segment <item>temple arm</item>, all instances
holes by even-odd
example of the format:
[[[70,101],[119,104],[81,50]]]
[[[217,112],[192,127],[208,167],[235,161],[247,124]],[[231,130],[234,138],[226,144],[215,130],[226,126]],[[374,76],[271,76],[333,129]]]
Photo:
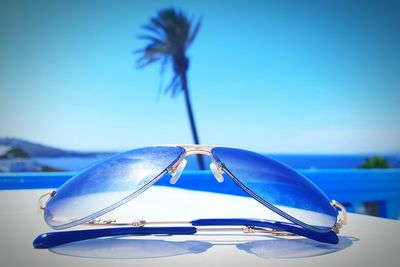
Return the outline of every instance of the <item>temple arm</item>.
[[[134,236],[141,236],[158,234],[171,235],[187,235],[196,233],[196,227],[142,227],[138,228],[130,227],[124,227],[108,228],[85,230],[66,231],[58,232],[52,232],[39,235],[33,242],[34,248],[49,248],[61,245],[79,241],[103,237],[127,235]]]
[[[222,233],[223,228],[213,229],[202,229],[201,226],[245,226],[241,229],[236,228],[233,230],[240,230],[245,233],[264,233],[276,235],[299,235],[322,242],[335,244],[338,243],[338,236],[332,231],[321,233],[308,230],[289,223],[276,222],[272,221],[245,219],[200,219],[189,222],[192,226],[160,227],[144,227],[145,224],[152,224],[152,222],[139,221],[134,223],[129,227],[118,227],[84,230],[67,231],[46,233],[38,236],[33,243],[34,248],[50,248],[56,246],[73,242],[102,237],[128,235],[132,236],[155,235],[187,235],[194,234],[200,231],[206,231],[215,230]],[[96,221],[89,224],[92,225],[126,225],[108,221],[104,222],[100,221]],[[162,222],[153,222],[153,224],[159,224]],[[231,231],[233,229],[225,229]]]
[[[318,232],[306,229],[296,225],[290,223],[262,220],[236,219],[200,219],[192,222],[192,226],[228,226],[226,225],[235,226],[247,226],[250,232],[256,232],[261,233],[265,232],[277,235],[297,235],[302,236],[321,242],[334,244],[338,244],[338,238],[335,232],[332,230],[325,232]],[[267,229],[274,229],[272,230],[265,230]]]

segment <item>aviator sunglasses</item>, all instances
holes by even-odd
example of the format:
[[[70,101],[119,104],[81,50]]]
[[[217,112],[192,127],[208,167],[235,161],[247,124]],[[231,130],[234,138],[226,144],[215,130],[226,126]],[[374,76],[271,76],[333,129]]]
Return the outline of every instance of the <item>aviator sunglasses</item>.
[[[197,145],[178,145],[174,146],[159,146],[140,148],[117,154],[84,170],[69,180],[58,189],[42,196],[39,200],[39,207],[44,213],[44,218],[47,224],[54,229],[59,230],[81,225],[113,226],[108,228],[53,232],[40,235],[33,242],[34,248],[48,248],[72,242],[100,237],[130,235],[186,235],[212,230],[214,226],[219,231],[236,229],[246,233],[267,234],[289,236],[302,236],[321,242],[334,244],[338,243],[337,232],[347,221],[346,211],[343,205],[327,197],[316,185],[293,169],[284,164],[260,154],[242,149]],[[180,177],[187,163],[185,158],[191,155],[205,155],[211,158],[210,168],[217,181],[221,184],[227,176],[246,194],[280,216],[282,220],[270,220],[266,218],[211,218],[188,221],[152,221],[136,220],[132,222],[121,222],[95,219],[100,216],[117,208],[141,194],[166,174],[171,174],[170,183],[175,184]]]

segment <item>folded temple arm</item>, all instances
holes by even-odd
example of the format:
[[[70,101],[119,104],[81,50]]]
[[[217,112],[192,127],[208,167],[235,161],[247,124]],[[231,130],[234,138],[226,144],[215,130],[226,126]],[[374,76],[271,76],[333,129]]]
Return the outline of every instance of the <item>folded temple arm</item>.
[[[46,233],[38,236],[33,242],[34,248],[49,248],[73,242],[102,237],[119,236],[168,235],[189,235],[204,231],[215,231],[222,232],[226,230],[230,231],[235,230],[240,230],[245,233],[263,233],[275,235],[299,235],[322,242],[335,244],[338,243],[338,238],[335,232],[331,230],[323,233],[311,231],[289,223],[260,220],[246,219],[200,219],[189,222],[192,226],[156,227],[141,226],[144,224],[152,224],[152,222],[139,221],[133,223],[128,227],[117,227],[96,229],[55,232]],[[91,225],[114,225],[118,226],[126,224],[120,224],[109,221],[105,222],[99,221],[90,222]],[[209,226],[241,226],[244,228],[209,228]],[[153,222],[155,224],[161,224],[161,222]]]

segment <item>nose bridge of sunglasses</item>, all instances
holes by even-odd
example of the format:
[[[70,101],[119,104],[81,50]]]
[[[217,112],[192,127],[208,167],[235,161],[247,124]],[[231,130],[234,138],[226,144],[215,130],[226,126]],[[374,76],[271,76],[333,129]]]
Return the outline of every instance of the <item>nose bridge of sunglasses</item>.
[[[217,182],[222,183],[224,180],[223,176],[222,173],[223,175],[223,170],[217,166],[213,161],[211,164],[210,162],[210,168],[213,174],[217,181]]]
[[[170,184],[175,184],[178,180],[187,164],[187,160],[185,159],[183,159],[179,165],[178,165],[170,172],[171,174]],[[216,180],[220,183],[222,183],[224,180],[223,174],[223,170],[218,167],[213,161],[209,166]]]
[[[174,168],[171,172],[171,175],[170,184],[175,184],[177,182],[181,175],[185,167],[186,167],[187,161],[188,160],[184,159],[179,163],[179,165]]]
[[[196,155],[203,155],[208,156],[210,157],[212,161],[209,166],[216,180],[221,184],[224,180],[222,173],[223,175],[223,170],[215,163],[213,158],[212,155],[211,150],[214,146],[192,145],[180,145],[185,149],[185,153],[184,157],[186,157]],[[188,160],[184,159],[181,161],[173,167],[172,167],[170,172],[171,174],[170,184],[175,184],[178,180],[187,164],[187,161]]]
[[[201,154],[202,155],[210,156],[211,158],[211,151],[214,146],[195,145],[181,145],[181,147],[185,149],[185,156],[197,155]]]

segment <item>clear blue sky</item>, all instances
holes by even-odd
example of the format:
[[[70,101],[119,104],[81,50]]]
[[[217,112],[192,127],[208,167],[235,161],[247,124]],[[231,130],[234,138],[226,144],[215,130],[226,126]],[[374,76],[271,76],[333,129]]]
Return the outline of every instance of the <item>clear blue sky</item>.
[[[160,9],[173,6],[203,18],[203,25],[198,37],[188,53],[190,57],[189,83],[195,115],[202,143],[246,148],[266,152],[295,153],[350,153],[399,151],[400,144],[400,1],[55,1],[6,1],[0,0],[0,136],[12,136],[61,147],[86,150],[120,150],[155,144],[188,143],[192,141],[183,96],[173,99],[166,95],[157,96],[160,80],[158,64],[142,70],[135,69],[135,55],[131,52],[145,45],[135,37],[142,32],[140,27]]]

